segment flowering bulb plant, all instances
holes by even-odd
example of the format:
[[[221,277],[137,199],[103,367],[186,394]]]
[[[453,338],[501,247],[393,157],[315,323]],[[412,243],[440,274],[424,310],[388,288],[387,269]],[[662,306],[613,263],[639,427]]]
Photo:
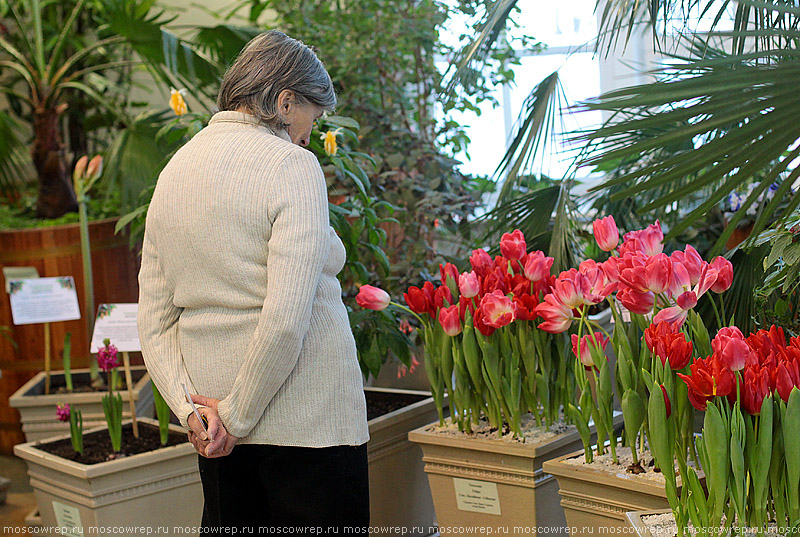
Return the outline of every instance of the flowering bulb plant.
[[[701,535],[727,534],[735,523],[739,532],[748,527],[757,532],[765,531],[770,520],[776,524],[780,533],[796,532],[800,526],[800,415],[800,338],[794,337],[787,343],[783,330],[773,325],[769,330],[760,330],[745,338],[737,327],[722,327],[712,342],[712,351],[706,358],[695,358],[687,374],[677,374],[688,391],[687,399],[695,409],[705,411],[703,431],[697,443],[700,464],[706,478],[707,492],[703,489],[693,466],[680,466],[679,471],[685,485],[679,496],[674,486],[675,476],[666,474],[668,496],[680,532],[690,521]],[[671,457],[670,416],[660,401],[669,401],[657,395],[651,402],[651,438],[657,463]]]
[[[56,408],[56,416],[59,421],[65,422],[69,422],[70,426],[70,436],[72,445],[75,452],[83,454],[83,424],[81,411],[77,409],[72,409],[69,404],[59,404]]]
[[[123,405],[122,396],[118,393],[113,393],[118,383],[118,351],[116,347],[110,343],[110,341],[107,337],[104,341],[104,347],[100,348],[98,354],[98,363],[100,367],[107,375],[108,393],[102,397],[102,403],[112,445],[114,452],[119,452],[121,448],[122,433],[121,428]]]
[[[474,250],[469,259],[471,270],[460,273],[451,262],[440,266],[440,285],[427,280],[421,287],[411,286],[403,296],[408,307],[391,302],[388,294],[372,286],[362,286],[357,301],[363,308],[380,309],[392,304],[412,313],[419,322],[425,345],[425,365],[440,418],[440,423],[444,424],[443,405],[445,394],[449,396],[452,420],[462,431],[469,432],[482,415],[502,436],[505,425],[516,436],[521,434],[522,415],[529,410],[538,425],[550,425],[558,419],[560,411],[570,398],[573,389],[564,357],[566,339],[564,335],[554,335],[536,326],[536,309],[543,297],[550,292],[553,278],[550,273],[553,260],[539,251],[528,253],[522,232],[505,233],[500,242],[500,256],[492,257],[483,249]]]
[[[557,276],[549,293],[535,311],[546,320],[538,327],[549,332],[558,333],[573,329],[572,348],[577,361],[573,362],[578,388],[576,401],[568,405],[569,414],[582,436],[587,463],[593,459],[589,426],[590,418],[597,427],[597,454],[605,453],[607,439],[613,461],[617,461],[616,448],[617,440],[613,430],[613,395],[611,378],[615,375],[625,426],[627,444],[631,447],[634,464],[631,471],[639,464],[637,443],[643,445],[648,424],[648,403],[655,388],[675,385],[675,372],[686,367],[695,350],[705,351],[709,346],[707,332],[700,318],[693,310],[701,297],[710,291],[720,293],[730,287],[733,277],[732,264],[721,256],[708,263],[690,245],[669,255],[663,252],[663,233],[659,222],[625,234],[620,243],[619,231],[611,215],[593,222],[593,231],[598,246],[612,255],[602,263],[589,259]],[[679,453],[688,453],[691,445],[692,412],[688,404],[680,403],[674,410],[681,432],[674,434]],[[611,336],[589,319],[589,307],[605,301],[610,305],[616,328]],[[610,342],[617,357],[616,371],[611,372],[604,350]],[[719,310],[712,298],[711,302],[721,319]]]

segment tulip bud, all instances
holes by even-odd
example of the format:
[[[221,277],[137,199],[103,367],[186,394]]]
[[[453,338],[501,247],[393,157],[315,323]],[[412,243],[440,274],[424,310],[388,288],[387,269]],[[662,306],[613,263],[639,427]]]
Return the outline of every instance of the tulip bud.
[[[86,170],[88,162],[88,156],[84,155],[85,156],[80,157],[76,163],[73,173],[73,181],[76,181],[84,177]]]
[[[461,296],[465,298],[472,298],[478,295],[480,291],[480,283],[475,271],[461,273],[458,278],[458,285]]]
[[[500,245],[501,254],[506,258],[511,259],[520,260],[526,255],[527,247],[523,234],[518,228],[511,233],[504,233],[501,238]]]
[[[86,171],[86,177],[90,180],[95,180],[102,175],[103,167],[103,157],[99,155],[94,156],[88,164]]]
[[[360,287],[358,295],[356,297],[356,301],[358,305],[366,309],[370,309],[380,311],[385,309],[390,304],[390,297],[387,292],[379,288],[365,284]]]
[[[444,331],[447,336],[453,337],[461,333],[462,329],[461,321],[459,311],[459,306],[457,304],[446,308],[442,308],[439,312],[438,319]]]
[[[612,251],[617,247],[619,240],[619,232],[613,217],[609,215],[601,219],[595,220],[593,223],[593,229],[594,235],[599,247],[604,251]]]
[[[666,411],[666,418],[668,419],[671,415],[671,403],[667,393],[666,389],[663,384],[659,385],[661,389],[663,394]]]

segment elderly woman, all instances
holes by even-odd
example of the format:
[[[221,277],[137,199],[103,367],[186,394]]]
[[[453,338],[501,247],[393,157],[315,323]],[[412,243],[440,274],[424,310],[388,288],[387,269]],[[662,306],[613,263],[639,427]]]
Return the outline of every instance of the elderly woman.
[[[369,519],[366,443],[368,436],[365,403],[354,341],[336,276],[345,262],[345,248],[329,224],[326,184],[318,160],[306,149],[314,121],[337,103],[330,77],[316,55],[306,45],[275,30],[251,40],[225,75],[218,98],[219,110],[207,126],[175,154],[159,177],[147,216],[140,275],[139,330],[145,363],[158,388],[183,425],[191,429],[189,436],[197,450],[205,500],[203,527],[307,526],[366,527]],[[209,425],[207,433],[184,396],[184,384]]]

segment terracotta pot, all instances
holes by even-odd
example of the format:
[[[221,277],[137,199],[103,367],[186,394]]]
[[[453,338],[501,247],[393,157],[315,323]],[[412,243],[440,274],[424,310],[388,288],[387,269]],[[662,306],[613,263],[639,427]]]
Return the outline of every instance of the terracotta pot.
[[[118,528],[124,526],[169,528],[165,534],[170,534],[174,527],[198,527],[201,521],[203,500],[195,448],[188,442],[145,453],[92,465],[86,465],[67,460],[37,449],[37,441],[14,446],[14,454],[26,461],[31,484],[36,498],[43,527],[64,528],[70,524],[83,527],[84,535],[102,533],[96,528]],[[159,426],[155,420],[144,418],[139,422]],[[173,431],[182,433],[184,429],[171,425]],[[70,437],[65,435],[51,440]],[[105,429],[99,428],[87,433]]]
[[[385,532],[370,532],[377,535],[396,535],[398,531],[406,535],[430,535],[435,524],[435,512],[419,447],[408,440],[408,432],[434,420],[438,415],[430,392],[384,388],[366,387],[365,392],[369,397],[406,398],[411,404],[368,421],[370,439],[367,445],[369,465],[371,528],[385,528]]]
[[[88,367],[89,345],[86,323],[87,314],[84,299],[83,267],[81,258],[79,228],[78,223],[42,228],[11,230],[0,230],[0,266],[34,266],[41,277],[74,276],[82,320],[53,323],[50,327],[53,349],[53,369],[61,368],[61,348],[66,332],[72,332],[73,368]],[[9,396],[44,368],[43,324],[13,326],[9,299],[0,300],[0,325],[10,326],[17,348],[0,336],[0,368],[2,372],[0,379],[0,453],[11,453],[13,445],[22,442],[24,438],[16,413],[6,402]],[[117,218],[89,223],[95,298],[95,304],[136,302],[138,298],[138,276],[139,258],[129,247],[129,240],[126,234],[114,234]],[[140,353],[131,353],[131,359],[134,364],[142,364]]]
[[[637,479],[636,475],[626,473],[624,469],[606,471],[596,468],[565,463],[566,459],[584,456],[583,449],[543,463],[544,471],[558,478],[560,502],[565,514],[567,526],[574,529],[571,535],[588,535],[599,532],[598,528],[626,531],[622,528],[629,528],[625,513],[631,511],[661,509],[668,509],[669,505],[664,487],[650,480]]]
[[[500,532],[516,527],[522,532],[532,533],[542,528],[564,527],[566,523],[563,512],[559,506],[556,480],[542,470],[543,462],[573,451],[582,445],[579,435],[574,428],[539,444],[526,444],[495,439],[437,434],[422,427],[409,433],[410,440],[421,445],[439,526],[455,532],[469,528],[488,528]],[[615,417],[615,424],[621,424],[621,414]]]
[[[103,391],[44,395],[44,372],[40,372],[13,394],[9,400],[9,405],[19,411],[22,428],[27,443],[69,433],[69,423],[57,421],[55,411],[56,405],[67,403],[80,409],[82,413],[85,430],[106,425],[102,403],[102,398],[107,392]],[[133,366],[131,370],[134,383],[133,395],[136,406],[137,417],[152,417],[154,413],[154,402],[150,377],[144,366]],[[128,390],[119,391],[123,400],[123,419],[131,419],[128,401]],[[63,371],[51,372],[51,382],[53,386],[64,386]],[[73,382],[83,379],[88,383],[89,369],[73,370]]]

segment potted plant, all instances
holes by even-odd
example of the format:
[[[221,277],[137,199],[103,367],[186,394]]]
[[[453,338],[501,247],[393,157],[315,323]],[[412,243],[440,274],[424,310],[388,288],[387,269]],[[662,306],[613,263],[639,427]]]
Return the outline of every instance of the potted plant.
[[[475,250],[470,258],[472,271],[461,273],[451,264],[440,265],[441,285],[428,281],[421,288],[411,287],[404,296],[408,307],[392,302],[386,292],[368,285],[362,286],[357,300],[362,307],[379,310],[395,307],[414,315],[425,342],[425,363],[440,420],[411,432],[408,439],[421,445],[440,527],[476,526],[497,528],[512,525],[532,527],[564,526],[555,491],[555,481],[541,472],[542,460],[571,451],[581,444],[577,430],[566,423],[560,410],[575,384],[563,358],[567,340],[561,335],[552,336],[534,325],[535,311],[541,297],[552,289],[551,260],[540,251],[528,253],[522,233],[518,231],[503,235],[500,255],[493,259],[485,250]],[[449,400],[451,418],[446,421],[442,403],[446,394]]]
[[[146,418],[132,421],[122,421],[122,394],[115,389],[117,365],[115,353],[107,352],[99,363],[108,376],[108,391],[103,402],[106,426],[83,432],[82,412],[75,406],[62,405],[57,408],[58,417],[69,424],[71,434],[15,446],[14,453],[27,462],[31,485],[34,490],[43,526],[65,528],[83,532],[127,525],[170,528],[177,526],[199,526],[202,512],[202,491],[194,447],[188,441],[182,429],[169,424],[169,410],[156,390],[158,421]]]
[[[699,316],[692,311],[699,298],[710,290],[720,294],[730,286],[733,276],[731,264],[721,257],[707,264],[691,246],[670,256],[663,253],[663,234],[658,222],[644,229],[627,233],[622,244],[612,216],[594,221],[594,236],[600,248],[613,254],[606,262],[583,261],[579,268],[563,272],[556,281],[554,293],[544,300],[552,307],[542,312],[552,322],[562,321],[558,328],[565,331],[577,320],[577,333],[572,335],[573,351],[580,360],[575,362],[579,388],[577,399],[569,408],[580,428],[592,416],[606,414],[612,405],[611,373],[603,356],[603,349],[610,343],[617,357],[615,376],[624,422],[623,448],[618,448],[616,435],[609,436],[608,450],[598,442],[595,454],[590,443],[584,442],[584,450],[546,463],[545,471],[557,476],[568,525],[590,532],[597,527],[625,527],[625,511],[667,507],[669,496],[677,496],[681,483],[675,479],[674,467],[684,468],[689,458],[696,459],[692,444],[693,414],[689,403],[680,403],[681,383],[677,382],[676,371],[685,371],[692,356],[709,347],[708,334]],[[676,403],[671,407],[674,427],[670,437],[673,458],[665,457],[653,464],[654,440],[650,432],[654,399],[665,396]],[[596,332],[586,321],[585,306],[599,300],[608,300],[615,320],[613,335]],[[647,448],[647,459],[641,456]]]
[[[762,329],[745,337],[737,327],[724,327],[715,335],[709,357],[695,359],[688,374],[679,376],[688,388],[687,400],[696,408],[705,412],[702,434],[697,442],[701,468],[705,472],[707,488],[700,486],[695,468],[681,468],[681,476],[687,485],[681,497],[670,498],[670,505],[679,536],[690,523],[700,535],[724,535],[732,533],[776,531],[781,534],[795,533],[800,527],[800,450],[795,439],[800,432],[800,337],[791,338],[788,343],[782,329],[773,325],[769,330]],[[667,418],[651,429],[651,436],[669,438],[671,421]],[[670,455],[665,449],[656,457]]]

